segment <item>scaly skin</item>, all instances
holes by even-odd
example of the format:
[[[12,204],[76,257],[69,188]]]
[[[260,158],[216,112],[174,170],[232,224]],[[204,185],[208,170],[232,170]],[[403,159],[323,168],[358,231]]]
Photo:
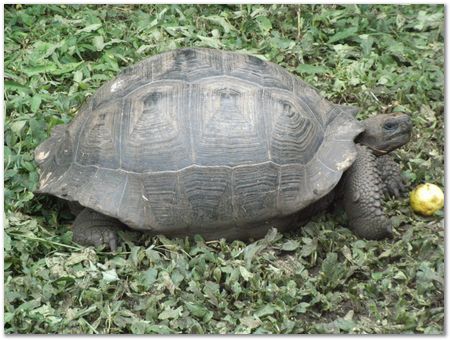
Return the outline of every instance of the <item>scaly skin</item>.
[[[368,239],[380,239],[391,236],[392,232],[392,227],[390,221],[385,215],[382,208],[381,203],[384,185],[378,170],[376,157],[367,146],[357,145],[358,155],[354,163],[347,171],[345,175],[343,188],[344,194],[344,205],[349,222],[349,226],[354,232],[358,236]]]
[[[384,184],[383,187],[383,191],[386,196],[390,195],[399,198],[405,190],[405,186],[402,179],[401,174],[400,166],[393,159],[390,155],[383,155],[376,158],[378,170]]]
[[[76,218],[73,224],[73,241],[84,246],[98,246],[104,244],[108,245],[112,252],[117,249],[118,241],[117,231],[125,227],[121,222],[116,219],[106,216],[91,209],[85,208]]]

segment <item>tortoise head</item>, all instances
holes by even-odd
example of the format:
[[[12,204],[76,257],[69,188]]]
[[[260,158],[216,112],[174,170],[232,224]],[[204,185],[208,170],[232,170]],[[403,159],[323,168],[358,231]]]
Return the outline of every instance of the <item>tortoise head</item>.
[[[407,143],[410,139],[412,128],[412,123],[410,118],[408,115],[401,113],[393,113],[389,114],[380,114],[362,121],[366,130],[357,138],[356,142],[368,146],[376,155],[380,155],[388,153],[398,148]]]

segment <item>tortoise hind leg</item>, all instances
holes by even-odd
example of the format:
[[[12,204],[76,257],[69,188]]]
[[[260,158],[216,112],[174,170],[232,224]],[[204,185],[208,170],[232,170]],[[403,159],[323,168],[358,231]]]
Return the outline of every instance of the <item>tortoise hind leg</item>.
[[[378,171],[375,156],[367,147],[363,146],[357,145],[358,153],[356,160],[353,164],[347,171],[343,188],[344,194],[344,205],[349,221],[349,227],[359,236],[368,239],[381,239],[392,235],[392,228],[390,220],[384,214],[381,203],[384,185]]]
[[[72,215],[73,214],[75,216],[79,215],[84,209],[86,207],[84,207],[76,201],[67,201],[67,205]]]
[[[117,231],[125,227],[126,226],[116,219],[102,214],[88,208],[84,208],[77,216],[73,223],[73,241],[84,246],[98,246],[104,244],[108,245],[112,252],[117,249],[118,241]]]

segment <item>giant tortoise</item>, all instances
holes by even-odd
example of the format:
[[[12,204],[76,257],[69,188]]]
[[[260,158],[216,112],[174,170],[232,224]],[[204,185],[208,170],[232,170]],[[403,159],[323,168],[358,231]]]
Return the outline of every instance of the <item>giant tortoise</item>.
[[[245,239],[262,237],[271,226],[283,230],[303,224],[312,214],[324,209],[334,200],[342,201],[348,217],[348,225],[358,236],[369,239],[381,239],[391,234],[391,225],[381,206],[383,193],[398,195],[403,186],[399,166],[386,154],[409,141],[412,125],[407,114],[380,114],[360,122],[354,118],[359,109],[334,104],[323,98],[315,89],[277,65],[249,55],[210,49],[190,48],[171,51],[154,56],[126,69],[116,78],[103,85],[84,105],[70,124],[55,127],[50,137],[36,149],[35,158],[41,170],[39,192],[53,195],[84,207],[73,222],[73,240],[84,245],[107,244],[113,251],[117,245],[117,229],[128,227],[135,230],[171,236],[201,235],[205,238]]]

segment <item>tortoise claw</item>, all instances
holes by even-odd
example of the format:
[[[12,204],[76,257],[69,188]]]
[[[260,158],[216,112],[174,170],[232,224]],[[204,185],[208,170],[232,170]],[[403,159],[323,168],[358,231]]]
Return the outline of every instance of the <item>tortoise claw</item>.
[[[390,155],[386,155],[378,157],[377,162],[377,167],[383,183],[383,192],[386,197],[400,198],[405,191],[406,193],[406,187],[404,183],[403,179],[401,175],[400,166],[394,161]]]
[[[394,177],[389,178],[385,184],[385,189],[384,191],[386,196],[397,198],[399,198],[404,195],[405,192],[407,191],[402,179],[399,175]]]
[[[89,239],[92,240],[93,245],[97,246],[106,245],[110,248],[111,251],[115,251],[117,248],[118,240],[116,232],[110,228],[106,226],[102,227],[98,226],[85,231],[89,232]]]
[[[89,246],[99,246],[104,245],[108,246],[111,251],[115,251],[118,247],[119,241],[117,234],[118,230],[123,227],[123,224],[112,218],[101,214],[89,209],[84,209],[76,218],[73,224],[73,241],[82,245]]]

